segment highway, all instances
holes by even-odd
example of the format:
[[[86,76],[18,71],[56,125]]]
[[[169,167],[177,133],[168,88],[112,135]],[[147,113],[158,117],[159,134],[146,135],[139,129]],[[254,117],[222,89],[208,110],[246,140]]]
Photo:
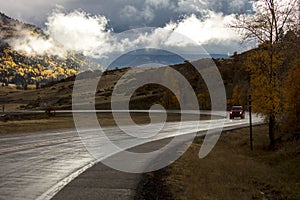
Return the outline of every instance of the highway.
[[[97,161],[87,150],[76,130],[65,130],[61,131],[46,131],[34,133],[18,134],[6,134],[0,135],[0,199],[50,199],[63,187],[91,166],[100,161],[103,155],[103,159],[109,156],[107,153],[99,156]],[[121,146],[125,149],[133,147],[148,142],[176,136],[180,134],[198,133],[198,135],[204,135],[206,130],[214,128],[218,128],[218,120],[215,120],[214,127],[211,127],[211,122],[207,120],[198,122],[191,121],[181,122],[169,122],[165,124],[163,130],[155,136],[138,142],[122,132],[118,127],[105,127],[103,129],[107,136],[116,144]],[[241,120],[238,119],[234,120],[225,119],[224,128],[225,130],[248,126],[248,118]],[[82,131],[89,134],[89,136],[97,135],[98,128],[90,128]],[[253,116],[253,124],[263,123],[263,119],[257,116]],[[185,131],[178,133],[178,126],[181,126],[181,130]],[[96,140],[95,143],[98,144],[102,142]],[[118,152],[111,152],[113,154]]]

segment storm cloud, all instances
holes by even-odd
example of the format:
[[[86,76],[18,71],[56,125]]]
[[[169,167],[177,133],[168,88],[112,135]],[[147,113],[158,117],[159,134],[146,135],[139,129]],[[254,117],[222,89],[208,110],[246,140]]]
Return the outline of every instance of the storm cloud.
[[[116,32],[124,31],[133,28],[150,26],[153,27],[161,27],[170,22],[179,20],[185,16],[193,14],[199,17],[205,16],[206,11],[211,11],[228,15],[238,13],[243,13],[251,11],[252,6],[250,0],[137,0],[87,0],[55,0],[49,1],[33,0],[29,1],[19,0],[0,0],[0,7],[2,12],[14,18],[43,27],[44,27],[47,17],[57,5],[61,5],[69,12],[80,9],[92,15],[101,15],[110,20],[110,24]]]
[[[238,34],[226,27],[226,23],[232,19],[234,14],[238,14],[252,12],[252,6],[251,1],[247,0],[134,0],[55,0],[49,1],[33,0],[29,1],[19,0],[0,0],[0,11],[12,17],[28,23],[34,24],[42,28],[50,35],[46,41],[42,38],[35,38],[29,35],[24,35],[17,40],[13,40],[12,44],[16,50],[24,50],[28,52],[43,54],[47,54],[53,52],[60,55],[64,55],[67,50],[74,50],[82,52],[86,54],[94,53],[93,50],[97,50],[104,54],[103,49],[108,52],[114,51],[114,49],[124,49],[130,43],[136,45],[143,43],[150,46],[154,46],[152,41],[163,41],[165,36],[161,34],[160,29],[172,31],[186,36],[212,53],[225,54],[247,49],[240,46]],[[137,35],[134,41],[129,42],[125,39],[120,43],[114,44],[113,35],[133,29],[145,27],[153,27],[155,30],[151,36]],[[176,41],[179,46],[184,43]],[[61,51],[56,50],[60,47]]]

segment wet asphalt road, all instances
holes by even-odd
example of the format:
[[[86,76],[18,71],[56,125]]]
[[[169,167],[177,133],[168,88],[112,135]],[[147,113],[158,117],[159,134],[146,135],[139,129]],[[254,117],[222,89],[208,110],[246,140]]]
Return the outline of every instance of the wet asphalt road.
[[[92,158],[87,152],[76,134],[72,131],[58,133],[52,132],[47,133],[21,134],[17,136],[8,136],[2,135],[0,138],[0,158],[1,162],[0,169],[0,199],[35,199],[41,195],[59,181],[72,172],[91,162]]]
[[[139,180],[139,174],[134,174],[120,173],[102,165],[94,165],[95,159],[89,154],[75,130],[51,132],[45,132],[26,134],[0,135],[0,199],[50,199],[64,186],[88,168],[93,166],[90,170],[94,169],[96,174],[101,172],[101,174],[93,175],[83,173],[82,175],[90,178],[83,180],[89,180],[89,182],[75,182],[77,179],[72,182],[72,184],[77,183],[77,191],[81,191],[82,198],[87,197],[92,194],[91,191],[81,190],[79,188],[90,188],[90,190],[97,188],[94,193],[99,193],[103,197],[113,191],[114,194],[120,194],[119,199],[131,199],[134,194],[134,190]],[[105,132],[115,143],[126,146],[129,148],[151,141],[147,140],[137,142],[130,138],[116,127],[107,127]],[[199,126],[195,127],[195,122],[184,122],[181,124],[185,133],[193,133],[208,130],[210,123],[209,121],[201,121]],[[179,125],[177,122],[171,122],[166,124],[164,129],[159,135],[155,136],[155,140],[173,136],[176,131]],[[94,187],[90,187],[91,178],[99,177],[103,179],[115,180],[111,177],[119,173],[118,177],[111,187],[99,184]],[[243,120],[225,120],[225,129],[231,129],[248,125],[248,119]],[[258,117],[253,117],[253,123],[261,123],[262,119]],[[85,131],[93,134],[97,134],[97,130],[91,129]],[[69,189],[74,190],[70,183]],[[69,190],[66,194],[73,192]],[[83,177],[79,176],[78,180]],[[121,179],[125,180],[117,182]],[[95,141],[96,143],[102,141]],[[145,160],[145,166],[147,165]]]
[[[142,178],[142,174],[136,173],[129,173],[120,171],[109,167],[100,162],[90,168],[81,174],[55,195],[51,200],[76,200],[80,199],[91,200],[130,200],[134,199],[138,185]],[[138,146],[131,149],[129,151],[146,152],[150,152],[161,147],[161,146],[165,145],[170,141],[167,139],[165,139]],[[150,165],[154,165],[162,159],[167,159],[168,154],[180,153],[181,149],[181,145],[177,145],[179,146],[170,149],[166,152],[153,160],[149,160],[143,161],[145,169]],[[122,163],[123,160],[122,155],[117,154],[109,158]]]

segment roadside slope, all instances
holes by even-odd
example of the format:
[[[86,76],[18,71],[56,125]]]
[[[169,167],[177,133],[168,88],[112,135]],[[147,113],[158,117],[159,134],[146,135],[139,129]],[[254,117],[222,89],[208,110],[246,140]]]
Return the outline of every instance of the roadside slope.
[[[200,146],[203,142],[201,138],[197,138],[185,154],[181,158],[171,165],[161,170],[151,173],[144,174],[137,193],[136,200],[165,199],[209,199],[226,199],[231,200],[235,199],[239,200],[258,199],[300,199],[300,159],[299,155],[300,149],[300,141],[289,141],[285,143],[281,143],[277,150],[273,151],[268,151],[268,141],[267,126],[263,125],[254,127],[254,151],[250,152],[249,141],[249,129],[245,128],[229,131],[222,135],[219,141],[212,152],[205,158],[200,160],[198,156]]]

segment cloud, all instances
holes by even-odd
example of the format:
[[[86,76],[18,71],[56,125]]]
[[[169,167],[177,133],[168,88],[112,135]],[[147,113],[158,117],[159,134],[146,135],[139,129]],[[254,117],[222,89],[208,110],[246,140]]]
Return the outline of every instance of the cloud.
[[[147,8],[143,8],[145,9],[141,12],[144,20],[147,22],[147,21],[150,22],[155,18],[155,15],[153,9],[149,7],[145,7]]]
[[[224,26],[234,17],[224,15],[220,13],[210,12],[205,19],[201,19],[194,14],[187,16],[183,19],[175,22],[171,21],[166,24],[162,27],[141,29],[137,29],[118,34],[107,28],[109,20],[103,16],[92,16],[82,11],[75,11],[68,13],[56,8],[48,17],[45,31],[48,37],[44,37],[37,35],[33,35],[29,32],[25,30],[20,30],[19,36],[11,40],[10,43],[14,50],[24,51],[32,55],[36,54],[41,55],[52,55],[65,56],[68,51],[76,51],[88,56],[97,57],[106,57],[113,53],[121,53],[127,51],[145,47],[170,49],[175,48],[180,49],[186,49],[201,45],[206,48],[209,49],[210,53],[233,51],[230,47],[238,45],[231,45],[228,43],[238,43],[238,35],[232,30]],[[134,9],[128,7],[127,15],[132,15],[136,14]],[[227,44],[230,49],[224,49]],[[218,44],[223,48],[216,48]]]
[[[111,19],[106,16],[100,15],[93,15],[80,10],[69,12],[61,8],[51,12],[47,19],[44,30],[48,37],[34,35],[25,30],[21,30],[19,36],[10,41],[10,45],[16,50],[20,51],[24,51],[32,55],[52,55],[65,56],[70,51],[74,51],[82,53],[87,56],[98,58],[108,58],[112,55],[119,55],[128,51],[146,47],[157,48],[161,48],[169,50],[197,51],[197,47],[202,47],[210,53],[224,53],[244,50],[240,48],[239,37],[232,29],[230,29],[225,26],[229,21],[233,19],[233,15],[226,15],[207,10],[205,17],[193,13],[187,14],[181,19],[174,20],[170,19],[161,25],[160,27],[135,29],[120,33],[110,28]],[[124,20],[132,19],[132,24],[138,24],[140,20],[145,22],[154,21],[156,17],[154,7],[159,6],[176,5],[170,1],[161,1],[149,0],[147,5],[143,5],[138,9],[148,9],[148,12],[141,13],[135,6],[127,5],[122,7],[121,18]],[[201,6],[208,6],[204,2]]]
[[[250,8],[249,5],[250,7],[249,1],[243,0],[232,0],[229,4],[229,9],[233,11],[235,10],[238,11],[243,12],[243,9],[246,8]],[[244,11],[246,11],[245,9]]]
[[[8,41],[12,47],[12,50],[25,52],[30,55],[53,55],[64,56],[66,52],[60,47],[58,47],[57,43],[51,38],[47,39],[41,36],[33,35],[28,32],[28,30],[24,30],[20,28],[17,29],[19,29],[19,33],[17,37],[12,39]]]
[[[44,27],[44,23],[52,10],[57,4],[61,5],[69,12],[80,9],[92,14],[105,16],[110,20],[109,24],[113,26],[115,31],[120,32],[130,29],[133,27],[143,27],[148,26],[157,27],[161,27],[170,21],[176,21],[184,16],[189,16],[190,14],[194,14],[198,17],[209,11],[207,10],[223,14],[242,13],[252,8],[252,3],[248,0],[138,0],[109,0],[88,0],[84,1],[78,0],[55,0],[49,1],[33,0],[29,1],[19,0],[0,0],[0,5],[1,11],[15,18]]]
[[[202,0],[179,0],[177,4],[177,8],[174,10],[177,12],[186,13],[190,14],[191,13],[201,13],[206,10],[207,10],[207,5],[206,1]]]
[[[121,16],[123,18],[132,18],[130,19],[135,20],[138,14],[138,10],[133,6],[129,5],[126,5],[121,11],[120,17]]]
[[[56,5],[61,5],[65,7],[71,3],[72,2],[74,2],[74,0],[63,0],[65,1],[57,0],[46,1],[36,0],[25,1],[21,0],[0,0],[0,6],[1,12],[2,12],[14,18],[27,23],[32,23],[39,26],[43,26],[49,14]]]
[[[9,42],[13,49],[19,51],[23,51],[31,55],[52,55],[65,56],[68,51],[76,51],[87,55],[97,47],[109,40],[110,35],[110,31],[106,28],[108,21],[104,16],[91,16],[85,12],[75,11],[67,14],[57,9],[48,17],[45,33],[49,36],[45,37],[39,35],[33,34],[29,31],[20,28],[18,36],[10,40]]]
[[[192,14],[181,21],[176,23],[172,22],[167,25],[166,27],[174,29],[174,31],[178,33],[186,36],[196,42],[197,44],[202,45],[207,44],[211,42],[216,42],[214,43],[225,41],[229,41],[238,40],[239,36],[231,29],[226,26],[230,21],[234,19],[234,16],[224,16],[223,14],[219,13],[210,12],[208,16],[204,19],[199,19],[196,15]]]
[[[172,8],[170,9],[174,8],[174,5],[171,0],[145,0],[145,4],[152,7],[157,8]]]
[[[234,15],[228,16],[224,16],[223,14],[219,13],[210,12],[208,16],[204,19],[199,18],[193,14],[187,16],[183,19],[175,22],[169,22],[162,27],[154,28],[142,28],[128,31],[113,36],[107,45],[106,53],[101,46],[95,51],[101,55],[112,52],[119,54],[141,48],[155,48],[168,50],[172,51],[173,50],[192,53],[218,53],[222,54],[227,53],[232,53],[235,51],[241,51],[240,44],[239,35],[230,28],[226,27],[229,22],[234,19]]]
[[[84,51],[89,51],[100,45],[108,39],[109,39],[109,30],[106,28],[108,21],[105,16],[91,16],[84,12],[75,11],[68,14],[63,13],[59,11],[55,11],[53,14],[48,17],[47,28],[46,32],[50,35],[51,38],[63,46],[67,50],[72,50],[86,52]]]
[[[138,9],[133,6],[129,5],[127,5],[121,10],[120,14],[121,18],[126,19],[124,20],[129,20],[132,22],[140,22],[142,21],[147,22],[152,21],[155,16],[154,12],[152,8],[148,6],[146,7],[141,11],[137,10]]]
[[[229,14],[241,14],[247,12],[252,9],[252,3],[255,1],[243,0],[206,0],[207,4],[207,9],[208,9],[215,12],[220,12],[226,15]]]

